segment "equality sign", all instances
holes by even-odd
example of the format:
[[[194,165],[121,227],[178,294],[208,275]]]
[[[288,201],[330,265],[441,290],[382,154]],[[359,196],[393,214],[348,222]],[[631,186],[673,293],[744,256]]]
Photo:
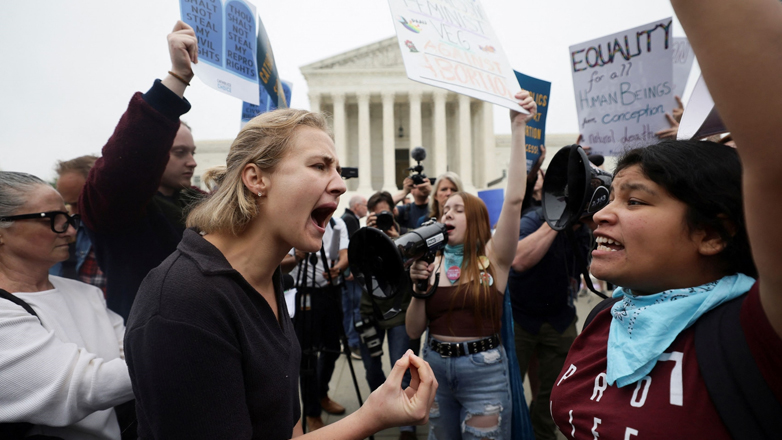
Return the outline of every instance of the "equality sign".
[[[690,75],[695,58],[695,55],[686,37],[674,37],[673,60],[673,94],[682,98]]]
[[[279,108],[275,102],[277,97],[269,94],[265,87],[259,88],[260,94],[260,105],[251,104],[243,101],[241,121],[241,128],[251,119],[260,114],[280,108],[287,108],[287,105]],[[292,83],[285,81],[281,81],[280,83],[283,94],[282,100],[285,105],[290,102],[292,91]]]
[[[220,0],[180,0],[180,5],[182,20],[194,29],[198,40],[198,63],[193,65],[194,73],[207,85],[219,91],[254,104],[259,104],[258,88],[259,84],[256,51],[256,26],[254,5],[244,0],[228,0],[225,4]]]
[[[592,147],[594,153],[606,155],[617,155],[627,146],[635,147],[648,145],[656,141],[655,131],[670,127],[664,113],[672,111],[675,105],[673,91],[672,68],[673,56],[672,19],[667,18],[662,20],[570,47],[570,65],[572,70],[579,128],[586,144]]]
[[[537,113],[526,125],[525,133],[526,145],[525,149],[526,153],[526,157],[527,171],[529,172],[540,156],[541,152],[540,147],[545,145],[545,129],[547,112],[551,86],[550,82],[542,80],[514,71],[517,80],[521,89],[528,91],[537,104]]]
[[[479,1],[475,0],[388,0],[408,78],[412,80],[489,102],[524,113],[529,113],[518,105],[514,97],[518,89],[513,71]]]

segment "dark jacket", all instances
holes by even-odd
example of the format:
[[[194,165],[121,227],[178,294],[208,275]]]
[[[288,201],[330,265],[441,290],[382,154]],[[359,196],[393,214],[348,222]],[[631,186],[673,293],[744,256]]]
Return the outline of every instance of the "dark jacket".
[[[341,218],[346,223],[349,238],[352,238],[353,234],[360,229],[360,224],[358,216],[351,210],[346,208],[344,213]]]
[[[538,334],[542,323],[550,323],[560,334],[572,323],[575,316],[575,309],[573,301],[579,287],[580,272],[571,242],[567,238],[565,232],[560,231],[544,256],[536,265],[523,272],[509,271],[508,287],[511,298],[514,321],[531,334]],[[530,211],[521,218],[519,241],[536,231],[545,223],[542,213],[542,208]],[[577,248],[582,254],[582,258],[587,262],[591,241],[591,235],[588,228],[583,225],[573,233],[577,242]]]
[[[127,326],[125,341],[125,352],[136,401],[139,438],[145,439],[289,439],[300,414],[298,391],[298,381],[301,352],[285,303],[278,269],[273,276],[279,321],[268,302],[233,268],[220,251],[193,230],[186,230],[177,250],[147,276],[141,286]]]
[[[99,265],[108,279],[107,290],[107,306],[127,320],[138,287],[149,271],[157,266],[174,251],[182,236],[186,207],[202,194],[197,188],[179,191],[171,198],[158,193],[160,181],[169,159],[169,153],[179,126],[179,116],[190,110],[190,104],[156,81],[147,94],[136,93],[103,150],[102,155],[91,170],[79,201],[80,212],[93,244]]]

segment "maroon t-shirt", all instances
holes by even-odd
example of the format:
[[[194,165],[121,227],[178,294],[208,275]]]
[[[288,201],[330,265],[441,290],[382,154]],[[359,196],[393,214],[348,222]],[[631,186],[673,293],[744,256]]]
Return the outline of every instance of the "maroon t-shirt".
[[[639,381],[621,388],[606,385],[606,357],[609,328],[612,317],[609,309],[598,313],[592,323],[577,337],[570,350],[563,369],[553,387],[550,404],[553,419],[568,439],[618,439],[622,440],[661,439],[731,439],[711,400],[697,362],[694,343],[694,326],[684,330],[658,360],[650,374]],[[750,349],[760,370],[777,399],[782,400],[782,341],[772,328],[761,306],[756,283],[742,305],[740,320]]]

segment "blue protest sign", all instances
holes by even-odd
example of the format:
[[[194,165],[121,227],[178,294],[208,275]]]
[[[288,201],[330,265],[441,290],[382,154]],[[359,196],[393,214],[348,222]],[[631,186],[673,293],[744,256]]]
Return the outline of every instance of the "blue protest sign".
[[[256,105],[244,102],[242,108],[241,126],[243,127],[249,120],[260,114],[279,108],[275,105],[274,101],[265,88],[260,88],[260,104]],[[286,81],[281,81],[281,87],[283,91],[283,98],[286,103],[290,102],[292,91],[292,84]]]
[[[537,114],[527,124],[525,133],[526,145],[526,155],[527,171],[529,172],[538,159],[541,153],[540,147],[545,145],[545,128],[549,97],[552,83],[526,75],[514,70],[517,79],[522,90],[528,91],[537,104]]]
[[[180,0],[181,19],[193,28],[197,37],[199,62],[193,65],[193,70],[198,78],[209,86],[221,92],[254,104],[258,103],[258,63],[256,57],[256,36],[255,7],[245,0],[229,0],[224,4],[219,0]]]
[[[497,189],[493,189],[478,191],[478,197],[483,201],[487,208],[489,214],[490,224],[493,229],[498,221],[501,211],[504,199],[504,189],[499,188]]]
[[[279,78],[271,44],[262,21],[260,17],[258,17],[259,28],[257,38],[257,59],[261,65],[258,73],[262,87],[266,90],[267,94],[271,99],[275,108],[288,108],[290,101],[290,87],[288,87],[287,100],[283,84]]]

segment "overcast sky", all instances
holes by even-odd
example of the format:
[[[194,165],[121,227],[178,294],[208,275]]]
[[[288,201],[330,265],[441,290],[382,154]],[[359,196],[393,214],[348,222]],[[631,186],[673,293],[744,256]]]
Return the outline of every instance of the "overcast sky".
[[[146,91],[154,79],[164,77],[169,67],[166,37],[179,17],[179,2],[172,0],[43,0],[35,1],[4,1],[0,20],[0,169],[28,172],[48,180],[52,178],[55,161],[92,153],[99,153],[135,91]],[[668,0],[627,1],[609,0],[481,0],[511,65],[517,70],[553,82],[547,126],[548,133],[572,133],[577,131],[568,46],[674,15]],[[293,82],[292,107],[309,108],[306,85],[298,67],[395,35],[387,0],[257,0],[253,1],[270,37],[281,78]],[[234,138],[239,128],[241,102],[205,86],[196,78],[185,94],[194,107],[184,118],[193,126],[195,141]],[[495,132],[509,133],[506,110],[495,107]],[[678,21],[674,20],[674,36],[684,36]]]

